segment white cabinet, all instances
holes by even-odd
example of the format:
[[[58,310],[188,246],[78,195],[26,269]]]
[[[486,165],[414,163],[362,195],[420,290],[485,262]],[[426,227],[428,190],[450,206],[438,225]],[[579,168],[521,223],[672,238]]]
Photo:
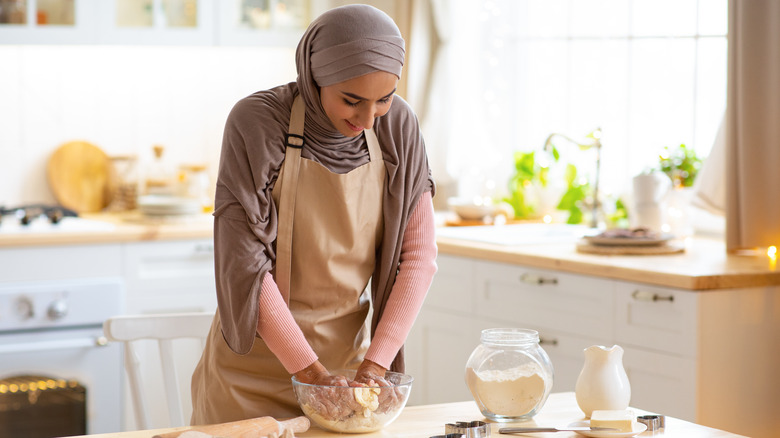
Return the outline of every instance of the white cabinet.
[[[780,385],[774,365],[780,362],[780,288],[776,287],[706,291],[691,291],[616,280],[440,254],[437,272],[423,308],[407,342],[407,369],[416,379],[409,404],[437,403],[471,399],[463,379],[464,368],[469,354],[478,343],[481,328],[514,327],[536,329],[540,334],[541,344],[550,357],[554,367],[554,391],[573,391],[584,361],[583,349],[591,345],[621,345],[625,350],[623,362],[632,388],[631,406],[750,436],[770,436],[775,407],[780,406]]]
[[[57,2],[37,0],[3,2],[0,6],[0,44],[103,44],[212,46],[217,45],[264,45],[294,47],[309,22],[312,8],[310,0],[270,0],[266,1],[242,0],[77,0]]]
[[[213,245],[212,239],[135,242],[127,243],[123,245],[123,273],[126,281],[128,314],[143,314],[216,311]],[[141,366],[143,392],[147,394],[158,394],[158,398],[153,398],[148,407],[152,427],[165,427],[168,423],[168,414],[163,384],[162,370],[159,365],[157,343],[150,341],[137,341],[136,346]],[[177,375],[184,400],[190,400],[190,379],[195,366],[199,360],[202,346],[199,340],[177,340],[174,346],[177,363]],[[127,386],[125,398],[125,411],[123,428],[128,431],[136,428]],[[184,410],[185,419],[191,415],[191,406],[185,403]]]
[[[166,313],[212,311],[216,306],[216,294],[215,290],[213,244],[211,239],[133,242],[124,244],[123,270],[128,296],[127,313]]]

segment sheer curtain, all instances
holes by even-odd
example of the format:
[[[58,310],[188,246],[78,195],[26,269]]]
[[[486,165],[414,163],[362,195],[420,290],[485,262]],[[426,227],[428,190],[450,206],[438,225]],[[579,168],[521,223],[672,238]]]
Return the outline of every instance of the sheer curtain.
[[[726,201],[726,249],[731,252],[742,249],[761,248],[780,244],[780,25],[780,0],[729,0],[728,102],[726,120],[726,176],[727,180]]]
[[[413,0],[412,8],[411,39],[408,49],[408,101],[417,113],[425,137],[426,147],[437,187],[437,195],[434,200],[434,204],[437,209],[445,209],[447,197],[455,194],[456,180],[446,169],[447,153],[451,131],[450,127],[451,117],[448,103],[448,94],[452,92],[448,72],[449,43],[451,22],[449,15],[449,6],[447,0]]]

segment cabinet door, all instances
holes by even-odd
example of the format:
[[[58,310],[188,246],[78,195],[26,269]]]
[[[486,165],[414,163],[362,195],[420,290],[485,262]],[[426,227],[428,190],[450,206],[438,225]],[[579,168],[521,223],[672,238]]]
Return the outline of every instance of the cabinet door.
[[[64,245],[33,247],[5,248],[0,249],[0,262],[1,270],[0,281],[39,281],[121,276],[121,248],[119,244],[97,244],[93,245]]]
[[[214,275],[213,243],[210,238],[201,240],[167,241],[129,243],[124,246],[124,273],[127,280],[128,313],[207,311],[215,310],[216,304],[216,293]]]
[[[211,0],[100,0],[95,5],[98,21],[96,42],[104,44],[160,45],[213,45],[215,41],[215,9],[217,5]]]
[[[311,18],[311,9],[308,0],[276,0],[259,2],[255,0],[220,0],[220,6],[217,11],[218,26],[217,43],[221,45],[235,46],[262,45],[280,47],[295,47],[309,23]]]
[[[4,44],[88,44],[93,42],[97,26],[95,2],[101,0],[75,0],[71,1],[47,0],[27,0],[25,1],[2,1],[0,5],[0,40]]]
[[[476,312],[480,317],[497,319],[514,322],[514,326],[533,329],[540,327],[554,328],[558,331],[580,336],[604,339],[612,339],[613,297],[613,282],[585,276],[499,263],[478,261],[475,269]]]
[[[616,282],[616,291],[615,326],[617,342],[624,345],[630,345],[644,349],[670,353],[678,356],[695,358],[699,355],[697,346],[699,321],[698,308],[699,297],[703,292],[692,292],[641,284]]]
[[[624,347],[623,363],[630,382],[632,393],[630,405],[637,408],[675,417],[692,422],[696,421],[696,384],[697,380],[696,363],[694,359],[647,351],[629,347]]]
[[[415,378],[409,404],[429,404],[473,400],[464,379],[466,363],[472,351],[479,343],[481,327],[475,321],[464,317],[436,310],[425,310],[419,315],[414,328],[414,339],[407,353],[407,372]]]

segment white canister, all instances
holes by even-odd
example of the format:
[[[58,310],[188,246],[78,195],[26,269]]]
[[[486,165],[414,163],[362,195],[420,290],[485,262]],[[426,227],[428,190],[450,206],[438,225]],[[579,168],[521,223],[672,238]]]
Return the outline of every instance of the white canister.
[[[622,362],[624,350],[616,344],[609,348],[595,345],[584,349],[585,362],[576,383],[575,390],[576,399],[580,408],[589,419],[593,410],[624,410],[629,406],[631,391],[629,381]]]

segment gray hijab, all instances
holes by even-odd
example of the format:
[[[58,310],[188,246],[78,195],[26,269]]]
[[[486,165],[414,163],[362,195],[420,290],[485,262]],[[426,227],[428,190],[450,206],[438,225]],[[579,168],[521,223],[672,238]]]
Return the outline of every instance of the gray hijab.
[[[318,162],[333,172],[346,173],[369,161],[364,136],[345,137],[334,128],[320,105],[319,87],[331,85],[375,71],[385,71],[400,76],[404,55],[404,42],[391,17],[368,5],[349,5],[330,10],[313,21],[303,36],[296,50],[297,81],[249,96],[236,103],[226,122],[215,200],[215,259],[217,296],[223,335],[230,348],[237,353],[246,354],[253,345],[258,314],[258,302],[263,276],[275,267],[275,243],[277,232],[277,207],[270,196],[285,155],[284,136],[287,132],[292,101],[299,92],[306,104],[303,157]],[[371,326],[373,334],[383,313],[397,273],[404,230],[421,194],[434,188],[417,119],[405,100],[395,95],[389,113],[375,120],[374,129],[379,140],[387,174],[383,203],[384,235],[371,281],[374,310]],[[403,371],[403,349],[393,363],[391,369]]]

